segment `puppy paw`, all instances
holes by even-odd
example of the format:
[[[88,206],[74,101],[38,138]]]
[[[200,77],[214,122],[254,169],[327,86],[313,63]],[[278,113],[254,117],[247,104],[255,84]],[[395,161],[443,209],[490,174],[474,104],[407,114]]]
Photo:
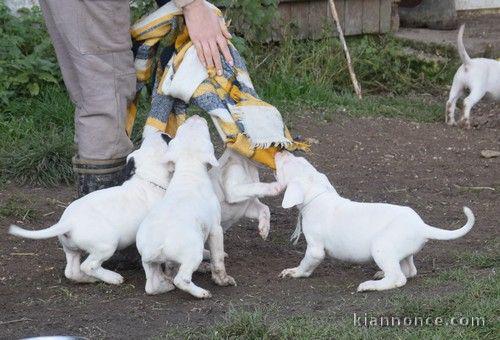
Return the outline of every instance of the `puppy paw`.
[[[109,284],[118,285],[122,284],[124,281],[124,279],[120,274],[116,273],[109,273],[105,280],[104,279],[102,280]]]
[[[460,128],[468,130],[471,129],[471,125],[470,120],[465,119],[461,119],[458,124]]]
[[[447,125],[452,126],[456,126],[457,124],[458,123],[454,120],[447,120],[446,123]]]
[[[370,281],[367,281],[362,283],[358,286],[357,291],[358,292],[370,291],[375,290]]]
[[[262,223],[264,224],[259,224],[258,228],[259,232],[259,234],[263,240],[266,240],[269,234],[270,229],[270,225],[267,223]]]
[[[213,275],[212,278],[215,283],[220,286],[227,286],[231,285],[232,286],[236,286],[236,284],[235,279],[228,275]]]
[[[146,294],[151,295],[156,295],[164,293],[171,291],[175,289],[175,286],[170,282],[166,280],[160,280],[156,285],[147,283],[145,288]]]
[[[299,273],[298,272],[298,268],[296,267],[294,268],[289,268],[282,271],[279,276],[281,278],[291,277],[295,278],[300,277]]]
[[[212,297],[212,295],[208,290],[202,289],[200,288],[199,290],[193,293],[190,293],[194,296],[201,299],[207,299]]]
[[[165,293],[171,291],[175,289],[175,285],[172,283],[170,279],[166,278],[162,278],[159,282],[157,289],[158,292],[161,293]]]
[[[373,278],[376,279],[380,279],[384,278],[385,275],[383,271],[378,271],[374,274]]]

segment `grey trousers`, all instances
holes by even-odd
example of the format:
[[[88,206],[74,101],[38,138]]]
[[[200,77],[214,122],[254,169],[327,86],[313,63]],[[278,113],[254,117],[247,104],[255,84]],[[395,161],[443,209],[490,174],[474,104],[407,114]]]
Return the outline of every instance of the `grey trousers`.
[[[132,151],[133,145],[125,131],[125,121],[128,105],[135,95],[136,79],[129,31],[130,25],[130,9],[128,0],[40,0],[40,4],[51,39],[53,43],[66,87],[70,97],[75,106],[75,138],[79,158],[101,160],[120,158]]]

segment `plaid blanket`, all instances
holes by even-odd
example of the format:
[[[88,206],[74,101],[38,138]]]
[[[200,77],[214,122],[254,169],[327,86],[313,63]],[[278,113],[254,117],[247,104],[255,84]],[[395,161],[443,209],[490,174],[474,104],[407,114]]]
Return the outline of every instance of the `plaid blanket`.
[[[140,20],[132,26],[131,32],[136,50],[135,65],[138,81],[137,92],[141,91],[147,81],[153,77],[153,60],[160,45],[163,49],[156,66],[156,76],[154,82],[151,107],[146,124],[174,136],[179,125],[185,120],[188,104],[195,105],[209,114],[219,134],[227,146],[251,159],[275,169],[274,154],[282,148],[292,151],[299,149],[304,150],[308,148],[306,144],[294,141],[283,122],[281,115],[277,109],[259,98],[250,79],[244,60],[230,42],[229,48],[234,60],[233,67],[223,60],[223,76],[217,76],[215,69],[206,70],[197,57],[195,49],[191,41],[180,9],[170,2]],[[130,106],[127,122],[127,130],[130,134],[135,117],[137,100]],[[207,3],[223,21],[221,10],[207,2]]]

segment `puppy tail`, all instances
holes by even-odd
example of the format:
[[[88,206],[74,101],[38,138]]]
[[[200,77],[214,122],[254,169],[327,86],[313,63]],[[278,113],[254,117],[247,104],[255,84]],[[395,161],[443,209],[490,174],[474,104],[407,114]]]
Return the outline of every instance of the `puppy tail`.
[[[426,238],[430,239],[441,240],[451,240],[459,238],[463,236],[469,232],[473,226],[475,222],[475,218],[473,212],[467,207],[463,207],[463,210],[467,218],[467,222],[462,228],[455,230],[449,231],[451,230],[445,230],[429,226],[427,226]]]
[[[462,24],[459,30],[458,35],[457,46],[458,44],[458,52],[462,63],[466,65],[470,63],[471,59],[467,53],[463,41],[463,36],[465,25],[466,24]]]
[[[58,223],[46,229],[38,230],[27,230],[15,225],[11,225],[9,228],[9,234],[25,238],[36,239],[44,239],[53,237],[61,235],[69,231],[71,227],[68,225]]]

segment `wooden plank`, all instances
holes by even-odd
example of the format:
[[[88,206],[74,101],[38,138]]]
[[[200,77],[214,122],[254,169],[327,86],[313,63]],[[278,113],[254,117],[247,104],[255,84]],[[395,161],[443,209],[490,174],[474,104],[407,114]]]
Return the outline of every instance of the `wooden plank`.
[[[367,34],[370,33],[378,33],[380,25],[380,0],[363,0],[363,33]]]
[[[345,23],[345,9],[346,5],[345,4],[347,0],[336,0],[335,3],[337,11],[342,29],[344,29]],[[328,1],[326,1],[326,5],[328,6]],[[330,12],[329,9],[328,12]]]
[[[291,21],[291,4],[287,2],[280,2],[278,6],[278,10],[280,15],[278,19],[274,21],[272,27],[274,27],[272,37],[273,41],[279,41],[283,40],[284,36],[289,33],[289,25]]]
[[[346,0],[334,0],[335,5],[335,9],[336,7],[339,18],[340,24],[343,30],[344,30],[345,22],[345,4]],[[334,36],[338,36],[337,30],[335,29],[335,25],[333,21],[333,16],[332,18],[331,12],[329,8],[328,0],[325,3],[327,15],[327,23],[325,24],[328,24],[329,30]]]
[[[390,31],[391,29],[391,16],[392,4],[392,0],[380,0],[380,20],[379,33],[386,33]]]
[[[309,3],[309,14],[310,38],[315,39],[323,38],[323,37],[331,35],[331,31],[330,26],[327,25],[328,21],[327,13],[325,3],[325,1],[314,1]]]
[[[310,37],[310,30],[308,22],[308,9],[309,3],[302,1],[298,2],[291,3],[291,14],[292,22],[297,25],[297,29],[292,30],[295,36],[300,39],[304,39]]]
[[[347,0],[345,3],[345,20],[344,31],[345,35],[355,35],[363,33],[363,0]]]

